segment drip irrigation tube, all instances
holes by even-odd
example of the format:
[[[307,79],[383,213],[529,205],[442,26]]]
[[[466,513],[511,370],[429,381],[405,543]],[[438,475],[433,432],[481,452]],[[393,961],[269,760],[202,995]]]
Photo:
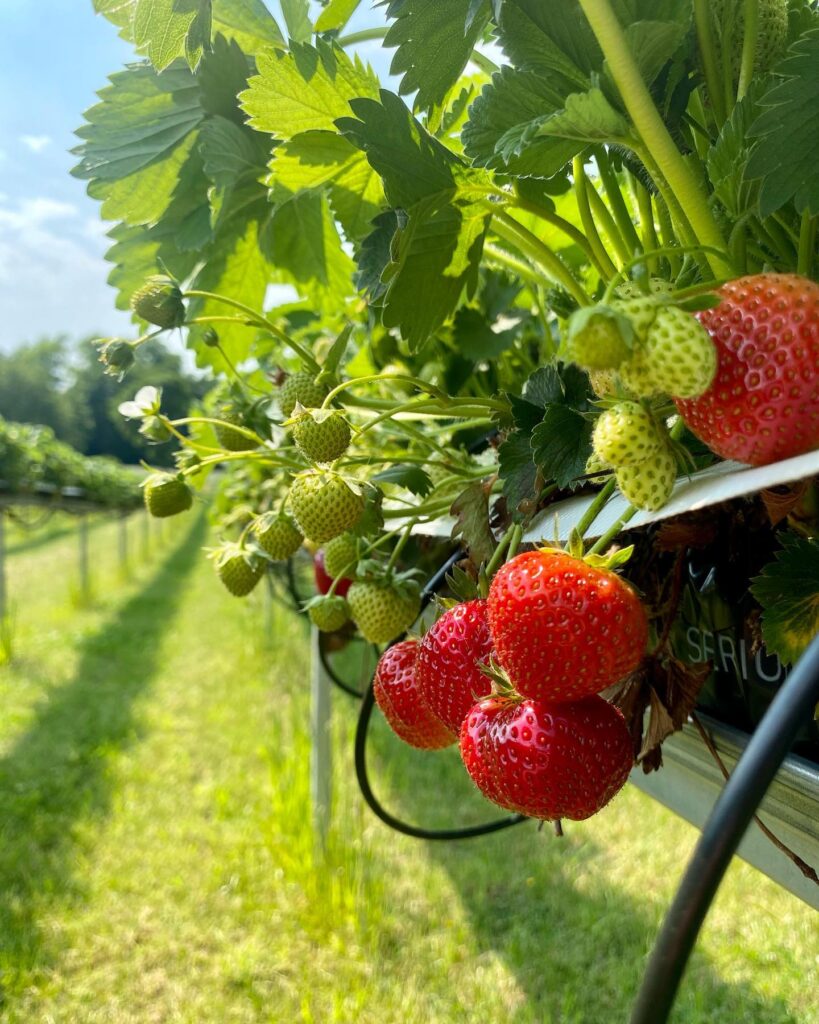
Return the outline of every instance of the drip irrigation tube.
[[[819,699],[819,634],[813,641],[777,694],[754,733],[707,821],[654,947],[631,1017],[631,1024],[664,1024],[668,1019],[689,957],[709,908],[729,863],[769,786],[806,718],[810,718]]]
[[[342,679],[331,665],[326,647],[326,640],[327,634],[320,632],[318,646],[319,658],[322,668],[332,683],[349,695],[358,699],[364,698],[365,694]]]
[[[375,702],[372,679],[362,699],[355,737],[355,768],[357,780],[364,799],[375,815],[385,824],[396,831],[414,838],[444,841],[475,838],[496,832],[529,820],[526,816],[516,815],[473,826],[449,829],[425,829],[403,821],[392,814],[382,805],[372,790],[367,769],[366,748],[368,729]],[[422,610],[427,606],[443,583],[446,576],[461,556],[460,550],[452,554],[438,571],[428,582],[422,594]]]

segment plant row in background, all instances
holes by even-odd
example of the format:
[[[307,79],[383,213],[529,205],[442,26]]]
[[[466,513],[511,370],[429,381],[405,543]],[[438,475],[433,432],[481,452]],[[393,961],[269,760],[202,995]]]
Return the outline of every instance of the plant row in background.
[[[34,497],[49,500],[81,500],[104,508],[125,509],[137,507],[142,499],[139,477],[131,470],[108,457],[88,457],[81,455],[68,445],[56,440],[50,428],[8,422],[0,417],[0,496],[11,500]]]
[[[170,418],[156,389],[144,388],[121,409],[154,442],[178,441],[178,472],[153,474],[144,487],[148,509],[160,517],[183,512],[213,466],[229,468],[215,505],[224,540],[211,554],[220,579],[237,596],[251,592],[270,562],[318,548],[330,583],[306,608],[315,626],[389,644],[416,621],[421,549],[413,530],[452,514],[465,558],[450,580],[454,675],[446,699],[459,714],[443,714],[423,682],[425,639],[387,654],[379,674],[383,708],[400,733],[460,742],[465,763],[480,788],[499,804],[542,817],[586,816],[616,792],[636,754],[647,770],[658,766],[660,743],[693,709],[710,667],[680,650],[674,622],[695,597],[691,552],[711,552],[753,522],[759,555],[734,564],[745,596],[755,574],[756,643],[792,663],[819,626],[816,490],[810,484],[644,533],[633,547],[616,543],[636,509],[662,509],[679,477],[727,458],[759,466],[819,448],[819,287],[817,277],[819,12],[808,0],[651,0],[455,0],[446,4],[391,0],[359,31],[356,0],[330,0],[318,14],[303,0],[283,1],[281,26],[257,0],[201,0],[186,7],[94,0],[145,59],[114,75],[80,129],[77,168],[111,228],[111,281],[145,333],[100,344],[107,373],[126,375],[138,349],[163,331],[183,329],[188,347],[224,381],[190,417]],[[591,500],[565,551],[520,552],[522,531],[538,511],[583,488]],[[384,40],[398,89],[386,88],[354,50],[361,38]],[[631,502],[627,514],[592,545],[584,537],[616,489]],[[472,646],[471,602],[486,602],[486,641]],[[271,283],[292,287],[293,302],[265,305]],[[571,797],[585,771],[590,789]],[[567,800],[543,801],[551,785]]]

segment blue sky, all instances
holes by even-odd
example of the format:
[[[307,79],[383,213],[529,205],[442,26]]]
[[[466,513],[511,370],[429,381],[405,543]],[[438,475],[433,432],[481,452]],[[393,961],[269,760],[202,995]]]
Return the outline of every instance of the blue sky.
[[[106,76],[134,57],[129,46],[118,38],[115,27],[93,13],[91,0],[0,0],[0,163],[0,349],[7,350],[46,334],[64,333],[77,337],[131,332],[128,316],[114,309],[114,295],[106,283],[108,269],[102,257],[107,246],[97,204],[86,196],[84,183],[71,177],[73,132],[81,122],[82,112],[95,102],[95,92],[105,84]],[[383,15],[364,3],[352,26],[377,23]],[[378,54],[377,43],[362,47],[362,56],[369,59]],[[277,4],[268,4],[275,15]],[[382,57],[379,70],[385,71]]]

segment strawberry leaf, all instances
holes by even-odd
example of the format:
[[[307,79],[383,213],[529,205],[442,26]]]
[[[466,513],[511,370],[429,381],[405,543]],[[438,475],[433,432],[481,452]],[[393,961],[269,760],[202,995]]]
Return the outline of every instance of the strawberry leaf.
[[[792,46],[786,59],[776,66],[776,73],[784,80],[766,92],[759,102],[764,111],[751,126],[749,134],[759,140],[751,153],[747,168],[748,177],[761,179],[760,212],[766,217],[792,199],[799,213],[819,214],[819,163],[816,159],[816,139],[819,134],[819,29],[806,34]]]
[[[206,47],[210,46],[211,30],[211,0],[153,0],[136,0],[133,18],[133,36],[137,48],[146,53],[157,71],[162,71],[178,57],[186,57],[191,70],[195,70]]]
[[[489,491],[483,483],[479,481],[468,486],[454,502],[451,510],[457,521],[452,531],[453,539],[462,536],[469,550],[470,559],[476,567],[490,560],[495,548],[495,541],[489,525]]]
[[[355,12],[362,0],[330,0],[316,21],[315,32],[337,31],[343,28]]]
[[[427,473],[420,467],[416,465],[396,464],[378,473],[372,477],[373,482],[390,483],[403,488],[416,495],[424,496],[430,492],[432,488],[431,480]]]
[[[522,502],[533,497],[537,470],[533,455],[530,434],[515,429],[498,448],[499,468],[499,475],[503,481],[503,492],[512,510],[518,509]]]
[[[543,420],[532,432],[532,445],[535,462],[545,479],[554,481],[561,487],[567,487],[583,474],[591,449],[592,421],[567,406],[553,404],[547,407]]]
[[[403,75],[399,90],[401,95],[416,93],[415,106],[422,109],[430,108],[440,103],[461,75],[476,43],[489,19],[491,12],[488,0],[447,0],[446,4],[438,0],[391,0],[387,7],[387,17],[396,19],[385,37],[385,47],[397,47],[390,70],[393,75]]]
[[[783,663],[794,664],[819,630],[819,542],[784,531],[780,536],[782,547],[773,560],[752,583],[751,592],[762,606],[762,632],[766,648],[779,656]]]

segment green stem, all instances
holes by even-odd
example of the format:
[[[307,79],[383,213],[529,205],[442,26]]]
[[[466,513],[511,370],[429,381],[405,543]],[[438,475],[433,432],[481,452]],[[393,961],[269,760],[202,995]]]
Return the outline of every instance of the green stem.
[[[534,284],[540,283],[542,277],[534,267],[497,246],[488,242],[484,244],[483,252],[490,262],[494,262],[524,279]]]
[[[581,538],[584,538],[587,531],[607,503],[616,487],[616,481],[610,478],[589,505],[581,519],[576,526],[575,529]]]
[[[391,572],[394,568],[400,555],[410,538],[415,523],[414,522],[407,526],[398,542],[395,546],[390,556],[386,569],[387,572]]]
[[[336,41],[339,46],[346,47],[359,43],[382,39],[387,35],[388,27],[375,27],[354,32],[338,38]]]
[[[296,352],[308,368],[317,374],[322,369],[314,356],[298,342],[291,338],[274,323],[245,304],[229,297],[203,290],[192,289],[183,293],[186,298],[194,297],[210,299],[222,303],[246,313],[252,324],[267,330]]]
[[[651,257],[664,256],[671,254],[680,254],[700,252],[713,252],[710,247],[697,245],[695,246],[680,246],[664,247],[636,256],[628,261],[608,284],[602,300],[604,303],[610,301],[615,288],[627,275],[630,270],[635,266],[645,262]]]
[[[510,544],[518,524],[512,524],[503,535],[497,545],[486,567],[485,572],[486,579],[490,581],[499,567],[509,544]]]
[[[633,255],[620,232],[616,223],[611,213],[599,194],[592,181],[587,178],[588,196],[596,220],[600,225],[604,234],[608,236],[611,245],[615,250],[620,261],[625,262]]]
[[[400,374],[375,374],[349,379],[341,383],[331,390],[325,398],[322,404],[321,409],[328,408],[332,401],[345,390],[356,385],[383,381],[388,380],[410,384],[418,389],[434,396],[442,401],[448,400],[448,395],[441,389],[434,385],[413,376]]]
[[[721,79],[718,68],[718,62],[712,26],[711,5],[710,0],[694,0],[694,18],[701,61],[708,95],[718,128],[722,126],[726,118]]]
[[[816,217],[811,217],[810,211],[806,208],[802,215],[800,227],[797,266],[797,273],[810,278],[812,270],[817,238],[817,225],[819,221]]]
[[[739,79],[736,98],[738,103],[745,96],[753,78],[758,40],[759,18],[759,0],[744,0],[743,6],[744,20],[744,34]]]
[[[435,518],[445,514],[451,507],[452,502],[448,500],[425,505],[418,506],[413,509],[416,521],[422,517]],[[382,516],[385,520],[389,519],[406,518],[407,514],[407,510],[401,509],[387,509],[382,511]]]
[[[674,251],[679,244],[675,234],[670,214],[662,196],[658,195],[656,199],[656,206],[661,237],[663,245],[669,252],[668,260],[670,278],[675,279],[681,271],[682,260]]]
[[[550,277],[565,288],[582,306],[590,304],[589,297],[567,267],[554,252],[531,232],[508,214],[489,204],[489,208],[493,214],[492,227],[496,234],[518,248],[522,252],[546,270]]]
[[[630,506],[610,529],[603,534],[589,550],[588,554],[600,554],[604,552],[609,545],[617,536],[638,511],[637,506]]]
[[[654,221],[654,213],[651,195],[639,179],[631,175],[631,185],[640,216],[640,223],[643,235],[642,245],[644,252],[659,248],[659,244]],[[657,273],[657,263],[656,258],[652,257],[646,260],[650,276]]]
[[[595,152],[595,158],[599,173],[613,214],[621,234],[629,249],[629,256],[643,248],[643,244],[637,232],[623,196],[617,176],[612,166],[609,152],[603,148]]]
[[[203,417],[186,417],[167,422],[177,426],[191,424],[207,424],[226,427],[253,441],[259,446],[263,445],[264,441],[254,432],[244,427],[215,418]]]
[[[599,235],[591,209],[589,194],[589,185],[584,166],[582,157],[578,156],[573,159],[573,170],[574,188],[577,204],[585,234],[595,255],[599,273],[603,280],[607,280],[618,271],[609,257]]]
[[[707,199],[698,182],[680,153],[663,121],[639,70],[622,27],[608,0],[580,0],[580,4],[604,54],[612,77],[644,145],[652,157],[679,204],[689,218],[697,240],[718,250],[725,251],[725,241],[708,205]],[[721,270],[730,273],[731,269],[727,264]]]
[[[515,524],[513,527],[513,533],[509,542],[507,553],[507,561],[513,559],[516,555],[522,539],[523,533],[523,527],[519,524]]]
[[[537,203],[522,197],[517,190],[513,206],[533,215],[557,228],[579,247],[590,260],[594,261],[594,254],[591,246],[585,235],[572,223],[555,212],[546,208]]]

